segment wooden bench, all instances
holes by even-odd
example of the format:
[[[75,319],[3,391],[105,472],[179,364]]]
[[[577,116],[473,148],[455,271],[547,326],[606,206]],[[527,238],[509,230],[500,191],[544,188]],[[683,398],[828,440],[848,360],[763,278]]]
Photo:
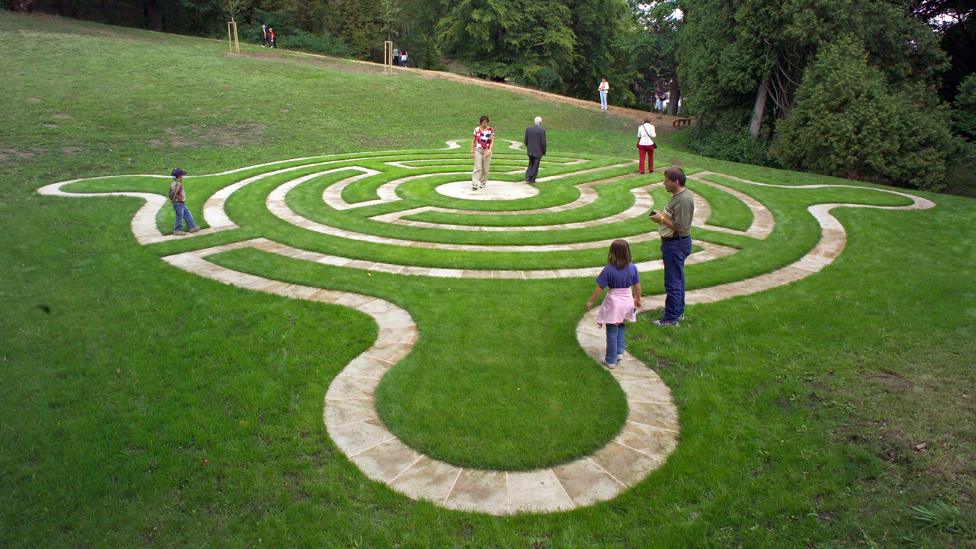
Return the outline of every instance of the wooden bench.
[[[672,123],[673,128],[679,128],[685,126],[690,126],[691,122],[691,118],[676,118]]]

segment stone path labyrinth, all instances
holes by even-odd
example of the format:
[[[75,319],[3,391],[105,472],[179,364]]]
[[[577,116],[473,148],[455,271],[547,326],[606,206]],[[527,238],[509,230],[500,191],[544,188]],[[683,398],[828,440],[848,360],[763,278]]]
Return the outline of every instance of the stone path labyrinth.
[[[376,410],[376,389],[385,375],[412,352],[420,336],[412,314],[388,300],[375,296],[284,282],[256,272],[244,272],[221,266],[213,258],[240,249],[331,267],[430,279],[488,279],[511,285],[520,281],[595,277],[603,267],[611,240],[624,237],[633,245],[635,262],[645,278],[662,268],[648,212],[667,201],[660,174],[637,175],[635,162],[587,155],[546,156],[536,186],[520,182],[526,159],[516,146],[495,153],[487,189],[470,190],[470,159],[455,141],[445,149],[371,152],[298,158],[185,178],[191,209],[206,228],[190,236],[167,235],[172,216],[165,197],[168,178],[150,175],[94,177],[52,184],[39,189],[41,195],[69,197],[130,196],[145,201],[130,223],[137,243],[148,246],[167,243],[162,259],[172,266],[221,283],[287,298],[351,307],[373,318],[379,329],[376,341],[332,379],[324,396],[323,420],[330,439],[364,475],[406,496],[453,509],[497,515],[564,511],[612,499],[663,465],[679,442],[680,426],[677,407],[667,386],[653,370],[629,354],[611,374],[625,394],[628,412],[620,431],[603,447],[576,460],[530,471],[487,470],[458,466],[414,450],[387,428]],[[846,230],[830,212],[836,208],[923,209],[934,207],[933,202],[907,193],[844,185],[772,185],[701,171],[690,176],[688,186],[696,202],[694,250],[688,264],[733,260],[739,249],[762,245],[778,228],[772,210],[751,194],[774,189],[800,194],[813,190],[852,189],[898,197],[904,204],[891,206],[839,203],[814,204],[801,213],[815,218],[821,234],[818,244],[787,265],[757,276],[688,292],[687,303],[708,303],[747,295],[802,280],[829,266],[845,248]],[[597,364],[603,358],[604,333],[595,323],[595,311],[583,315],[576,328],[577,343]],[[746,222],[717,221],[718,204],[736,204]],[[645,296],[643,310],[661,308],[664,296]]]

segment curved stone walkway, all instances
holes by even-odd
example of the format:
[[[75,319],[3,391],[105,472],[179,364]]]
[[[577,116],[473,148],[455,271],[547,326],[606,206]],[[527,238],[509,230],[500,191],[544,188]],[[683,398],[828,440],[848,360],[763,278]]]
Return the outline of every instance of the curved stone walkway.
[[[482,470],[460,467],[420,454],[404,444],[382,424],[375,407],[375,391],[383,376],[411,350],[417,339],[417,328],[408,312],[385,300],[369,296],[286,283],[231,270],[205,260],[207,256],[243,248],[273,251],[279,246],[262,238],[163,257],[167,263],[192,273],[233,286],[286,297],[351,307],[372,317],[380,328],[375,344],[353,360],[332,380],[326,394],[323,416],[328,433],[337,446],[367,476],[415,499],[423,499],[448,508],[499,515],[523,512],[556,512],[607,500],[643,479],[650,471],[660,466],[677,444],[678,414],[668,389],[655,372],[633,359],[612,373],[626,395],[629,413],[624,427],[610,443],[593,454],[567,464],[531,471]]]
[[[317,162],[292,166],[283,169],[262,173],[225,187],[210,197],[204,204],[204,218],[209,227],[196,233],[184,235],[182,239],[196,238],[239,227],[228,218],[224,207],[228,198],[235,192],[250,184],[271,176],[315,166],[361,161],[372,161],[401,157],[410,151],[372,151],[373,156],[345,158],[336,158],[347,154],[336,154],[301,157],[257,164],[199,176],[186,176],[187,181],[196,177],[229,175],[258,168],[311,160]],[[128,177],[134,177],[170,180],[169,176],[154,174],[130,174],[79,178],[45,185],[37,190],[40,195],[78,198],[110,196],[121,196],[138,198],[146,201],[133,217],[131,224],[133,235],[140,244],[145,245],[169,240],[173,236],[160,232],[156,225],[156,217],[159,211],[168,206],[167,197],[156,193],[126,192],[81,193],[64,191],[63,187],[79,182]],[[432,149],[428,152],[450,151],[461,148],[457,140],[446,141],[446,147],[442,149]],[[510,140],[510,149],[519,150],[522,144]]]
[[[337,210],[346,210],[396,202],[401,200],[396,190],[402,185],[413,181],[427,178],[447,176],[452,175],[470,177],[470,171],[457,171],[455,172],[440,172],[421,174],[404,177],[385,183],[378,188],[376,192],[379,198],[363,202],[349,203],[342,197],[343,190],[354,181],[343,180],[328,186],[323,192],[323,201],[330,207]],[[627,166],[635,162],[627,162],[625,163],[600,167],[550,176],[539,180],[554,180],[581,175],[585,175]],[[522,169],[511,172],[504,172],[511,174],[522,173]],[[283,185],[289,185],[293,182],[287,182]],[[307,181],[310,177],[303,181]]]
[[[208,256],[244,247],[329,265],[356,267],[357,261],[296,249],[261,238],[163,257],[164,261],[176,267],[225,284],[291,298],[349,306],[371,316],[380,328],[375,344],[352,361],[333,379],[326,393],[323,417],[328,433],[342,451],[365,475],[410,497],[454,509],[499,515],[526,512],[558,512],[607,500],[643,480],[653,470],[661,466],[678,443],[679,425],[676,406],[667,387],[654,371],[628,354],[611,374],[620,384],[627,398],[628,416],[623,428],[610,443],[593,454],[567,464],[526,472],[482,470],[458,467],[420,454],[404,444],[382,424],[375,408],[375,390],[383,376],[410,352],[418,337],[416,325],[408,312],[387,301],[369,296],[286,283],[228,269],[205,260]],[[932,201],[906,193],[873,188],[842,185],[771,185],[730,177],[745,184],[796,190],[819,188],[855,188],[899,195],[913,201],[909,206],[877,206],[833,203],[812,205],[808,209],[821,227],[821,237],[816,246],[797,261],[781,269],[752,278],[688,292],[686,298],[689,304],[713,302],[748,295],[811,277],[834,261],[846,245],[846,230],[830,212],[835,208],[864,208],[888,210],[917,210],[935,207]],[[135,196],[147,200],[133,218],[133,232],[141,243],[155,236],[139,224],[151,215],[155,230],[155,214],[165,203],[163,196],[147,193],[67,193],[60,188],[76,180],[42,187],[40,194],[62,196]],[[576,329],[577,341],[589,357],[601,361],[605,336],[595,322],[595,310],[583,315]],[[510,278],[507,271],[460,271],[430,269],[366,262],[373,271],[389,267],[393,273],[435,276]],[[764,217],[765,208],[751,207],[754,222],[746,233],[761,239],[772,229],[772,216]],[[642,311],[662,307],[664,296],[646,296]],[[552,271],[516,271],[523,278],[551,278]],[[594,276],[599,268],[566,270],[565,276]]]

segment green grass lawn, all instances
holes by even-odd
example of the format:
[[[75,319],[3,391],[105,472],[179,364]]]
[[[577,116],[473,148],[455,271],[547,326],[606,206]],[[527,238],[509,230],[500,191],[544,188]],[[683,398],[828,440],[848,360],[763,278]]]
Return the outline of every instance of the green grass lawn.
[[[322,397],[334,376],[377,338],[373,320],[353,309],[285,299],[226,286],[170,267],[161,256],[261,236],[301,249],[379,262],[447,268],[531,270],[601,266],[605,248],[561,252],[453,251],[368,243],[304,231],[273,216],[264,205],[268,192],[293,177],[327,169],[322,166],[266,178],[232,195],[226,209],[240,229],[140,247],[129,226],[142,201],[127,197],[73,199],[38,196],[41,185],[77,178],[129,175],[81,182],[66,190],[165,192],[166,180],[129,174],[167,174],[175,166],[186,168],[190,207],[200,222],[204,200],[229,183],[289,164],[224,175],[206,175],[279,160],[328,155],[333,167],[367,166],[383,173],[349,186],[341,196],[350,203],[376,199],[379,185],[417,172],[384,164],[401,159],[437,176],[403,184],[400,202],[338,211],[321,202],[322,192],[349,173],[324,175],[288,193],[288,206],[307,218],[351,231],[399,239],[454,244],[551,245],[642,235],[652,229],[644,218],[567,230],[488,232],[417,228],[377,222],[370,217],[420,206],[482,210],[540,209],[574,201],[580,184],[634,171],[611,166],[635,157],[632,123],[599,113],[502,91],[407,74],[384,75],[359,65],[244,47],[247,55],[233,58],[219,42],[0,11],[0,63],[6,78],[0,139],[0,304],[0,546],[211,544],[216,545],[611,547],[910,545],[976,547],[976,281],[976,204],[970,198],[922,193],[938,205],[927,211],[833,210],[848,230],[848,245],[835,263],[804,281],[744,298],[690,307],[680,329],[653,329],[645,315],[628,333],[628,350],[662,375],[680,408],[681,440],[663,468],[611,501],[565,513],[500,517],[452,511],[410,499],[366,478],[332,443],[322,423]],[[521,281],[412,277],[321,265],[245,248],[212,257],[217,264],[268,278],[382,297],[410,311],[420,331],[416,347],[380,382],[376,404],[388,428],[416,450],[461,466],[522,470],[569,462],[606,444],[621,429],[627,406],[619,385],[578,347],[574,333],[593,283],[591,278]],[[697,240],[736,248],[736,254],[687,268],[689,290],[742,280],[788,265],[812,249],[821,233],[806,207],[827,202],[901,206],[909,202],[863,183],[706,159],[672,146],[681,136],[660,138],[656,166],[679,164],[690,173],[706,170],[766,183],[858,185],[860,189],[761,188],[712,174],[708,179],[756,198],[772,211],[777,227],[764,241],[713,230],[695,230]],[[467,151],[439,151],[449,139],[465,139],[485,112],[502,139],[518,140],[535,115],[544,117],[550,148],[541,177],[600,167],[605,171],[540,183],[538,196],[506,202],[458,200],[435,193],[437,184],[467,179]],[[522,215],[416,214],[405,219],[461,225],[551,225],[604,219],[634,205],[632,189],[662,181],[660,175],[596,185],[597,201],[576,210]],[[693,187],[713,206],[711,225],[744,231],[753,219],[743,203],[714,187]],[[499,148],[491,179],[518,181],[524,153]],[[644,294],[663,292],[660,270],[643,274]],[[635,261],[660,258],[656,242],[634,245]],[[173,215],[165,208],[156,223],[168,231]],[[658,188],[651,192],[658,210],[669,197]]]

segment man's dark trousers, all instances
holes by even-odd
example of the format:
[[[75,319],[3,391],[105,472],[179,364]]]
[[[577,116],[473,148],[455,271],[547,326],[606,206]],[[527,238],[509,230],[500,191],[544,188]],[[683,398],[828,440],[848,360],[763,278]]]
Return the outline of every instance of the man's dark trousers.
[[[529,159],[529,163],[525,177],[527,182],[534,182],[538,173],[541,157],[545,155],[547,146],[545,129],[538,125],[534,125],[526,128],[523,143],[526,147]]]
[[[529,182],[534,182],[537,176],[541,160],[541,156],[535,156],[529,155],[529,162],[528,167],[525,174],[525,180]]]
[[[676,321],[684,314],[685,298],[685,283],[684,264],[685,260],[691,252],[691,239],[689,235],[675,240],[662,240],[661,247],[664,266],[664,283],[666,296],[664,313],[662,319],[666,321]]]

